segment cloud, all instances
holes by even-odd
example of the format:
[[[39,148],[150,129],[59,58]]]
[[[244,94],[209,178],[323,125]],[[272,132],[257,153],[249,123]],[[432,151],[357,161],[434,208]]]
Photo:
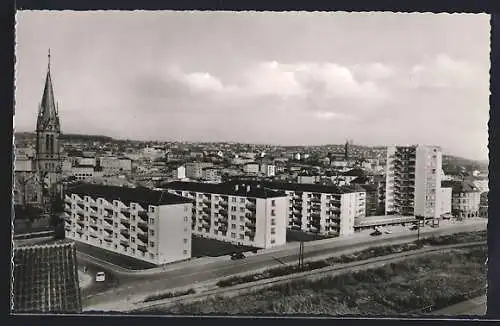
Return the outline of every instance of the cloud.
[[[427,58],[421,63],[415,65],[411,68],[410,75],[410,83],[412,87],[419,88],[469,88],[484,87],[488,82],[488,72],[466,61],[455,59],[445,54],[440,54],[432,58]]]

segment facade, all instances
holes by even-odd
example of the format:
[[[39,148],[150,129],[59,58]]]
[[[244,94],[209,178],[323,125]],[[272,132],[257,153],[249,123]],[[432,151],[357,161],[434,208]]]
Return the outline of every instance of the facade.
[[[203,169],[207,167],[212,167],[213,165],[212,163],[206,162],[189,162],[191,163],[186,163],[185,168],[185,174],[187,178],[197,180],[203,178]]]
[[[265,183],[266,188],[285,191],[288,197],[287,202],[288,228],[296,230],[339,236],[346,236],[354,233],[354,229],[355,219],[366,216],[366,193],[362,188],[356,187],[344,187],[286,183]]]
[[[186,178],[186,168],[182,165],[173,171],[173,173],[172,177],[175,179],[181,180]]]
[[[441,216],[446,215],[452,214],[452,188],[450,187],[441,187],[440,190],[440,194],[439,198],[441,203],[440,204]]]
[[[67,190],[65,197],[65,225],[66,237],[123,255],[131,257],[157,265],[188,259],[191,257],[191,214],[192,204],[190,200],[161,191],[157,191],[144,188],[132,188],[98,185],[82,184]]]
[[[132,161],[130,158],[120,157],[121,158],[115,157],[100,157],[98,161],[99,163],[99,167],[106,173],[119,173],[117,172],[130,173],[132,170]]]
[[[481,191],[477,188],[471,183],[464,182],[460,181],[447,181],[443,182],[443,186],[450,187],[452,191],[451,211],[453,216],[460,219],[480,216],[481,196]]]
[[[95,167],[91,165],[78,165],[72,167],[71,174],[76,180],[84,180],[90,178],[103,176],[103,174],[102,170],[98,169]]]
[[[272,177],[276,175],[276,169],[275,165],[271,164],[263,163],[260,167],[260,172],[266,176],[267,177]]]
[[[202,179],[206,181],[213,182],[221,182],[221,174],[219,169],[211,167],[207,167],[202,170]]]
[[[13,265],[12,311],[16,313],[81,313],[82,305],[77,266],[76,249],[74,242],[63,240],[51,240],[40,239],[41,241],[27,245],[21,245],[15,244],[13,251]]]
[[[393,214],[407,216],[421,216],[425,218],[439,218],[441,210],[439,209],[440,201],[438,197],[440,193],[441,179],[442,154],[440,148],[436,146],[428,146],[419,145],[415,146],[396,146],[387,148],[386,182],[385,201],[385,210],[388,215]]]
[[[250,162],[252,163],[248,163],[244,164],[243,168],[243,172],[247,174],[258,174],[259,172],[259,165],[258,163]]]
[[[282,192],[265,189],[259,185],[234,182],[217,184],[208,184],[188,182],[173,182],[164,184],[163,188],[174,194],[194,200],[192,226],[193,234],[203,237],[231,243],[259,248],[269,248],[284,245],[286,241],[287,211],[286,195]]]

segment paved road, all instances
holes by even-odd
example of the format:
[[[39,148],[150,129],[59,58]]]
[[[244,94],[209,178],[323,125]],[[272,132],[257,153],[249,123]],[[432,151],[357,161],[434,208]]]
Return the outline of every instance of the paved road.
[[[96,293],[95,291],[84,296],[84,307],[91,307],[131,296],[145,295],[180,287],[187,287],[195,284],[250,271],[297,262],[298,244],[249,257],[243,260],[235,261],[228,260],[200,265],[187,266],[179,269],[162,272],[155,275],[120,275],[116,273],[117,285],[108,291]],[[404,242],[416,240],[416,233],[403,233],[399,234],[384,235],[379,237],[356,237],[344,239],[306,243],[304,251],[305,259],[323,256],[349,250],[358,250],[363,248],[395,242]],[[486,223],[477,223],[452,226],[434,229],[430,228],[422,230],[420,234],[431,235],[440,235],[468,231],[482,230],[486,228]]]
[[[433,312],[433,315],[448,316],[464,316],[468,315],[473,316],[485,316],[487,308],[487,299],[486,295],[472,299],[456,304],[435,312]]]

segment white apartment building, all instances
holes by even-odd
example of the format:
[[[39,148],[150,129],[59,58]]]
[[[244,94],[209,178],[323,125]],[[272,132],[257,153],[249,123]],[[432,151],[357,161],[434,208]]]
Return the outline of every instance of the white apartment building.
[[[355,219],[366,216],[366,192],[362,189],[358,187],[341,187],[306,184],[282,183],[266,183],[264,186],[270,189],[283,190],[288,195],[287,203],[288,227],[293,230],[299,230],[323,234],[339,236],[347,236],[354,233],[354,229]]]
[[[203,178],[203,169],[207,167],[212,167],[213,165],[212,163],[208,162],[189,162],[191,163],[186,163],[185,168],[185,176],[190,179],[199,179]]]
[[[178,168],[173,171],[172,177],[175,179],[181,180],[186,178],[186,169],[185,167],[181,165],[182,166],[176,167]]]
[[[419,216],[427,218],[437,218],[441,217],[440,200],[442,157],[441,149],[437,146],[415,145],[417,146],[392,146],[387,148],[386,183],[386,201],[385,210],[388,215],[393,214],[407,216]]]
[[[174,194],[195,200],[195,205],[193,209],[192,231],[194,235],[231,243],[259,248],[269,248],[284,245],[286,241],[287,213],[287,198],[283,192],[265,189],[259,185],[254,185],[239,183],[225,183],[215,184],[184,182],[172,182],[164,184],[163,188]]]
[[[158,265],[191,258],[191,218],[192,204],[190,200],[161,191],[146,189],[84,184],[68,189],[65,195],[65,225],[66,237],[81,242],[127,256]]]
[[[243,165],[243,172],[249,174],[258,174],[259,172],[259,164],[254,162],[250,162],[252,163],[247,163]]]
[[[440,214],[441,216],[446,215],[448,215],[452,213],[452,188],[450,187],[441,187],[440,190],[439,201],[440,199]]]
[[[265,163],[260,165],[260,172],[264,174],[267,177],[272,177],[276,175],[276,166],[272,164],[269,164]]]

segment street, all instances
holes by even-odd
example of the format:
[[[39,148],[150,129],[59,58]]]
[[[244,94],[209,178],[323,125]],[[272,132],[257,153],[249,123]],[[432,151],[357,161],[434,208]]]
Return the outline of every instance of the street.
[[[154,275],[124,274],[118,271],[106,271],[111,277],[108,283],[86,289],[83,299],[84,307],[88,309],[98,305],[132,296],[136,297],[180,287],[186,287],[198,283],[238,274],[295,262],[298,258],[298,244],[292,244],[283,248],[278,248],[240,260],[218,261],[201,265],[188,266],[173,270],[161,271]],[[377,237],[355,237],[305,243],[304,258],[309,259],[348,250],[359,250],[365,247],[377,246],[400,242],[406,242],[416,240],[416,233],[390,234]],[[487,222],[481,223],[458,224],[435,229],[431,228],[423,229],[420,233],[427,236],[432,235],[436,236],[467,231],[484,230]]]

